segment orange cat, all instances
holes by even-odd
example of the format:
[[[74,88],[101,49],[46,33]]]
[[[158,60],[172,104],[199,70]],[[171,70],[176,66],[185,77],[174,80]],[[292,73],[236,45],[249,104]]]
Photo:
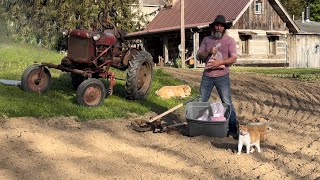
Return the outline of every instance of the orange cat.
[[[159,96],[163,99],[168,99],[172,97],[184,98],[190,96],[191,94],[191,90],[190,86],[186,85],[181,85],[177,86],[164,86],[155,92],[155,94]]]
[[[248,155],[251,151],[251,153],[255,150],[253,149],[250,151],[251,146],[255,146],[256,147],[258,152],[260,153],[261,152],[260,147],[260,135],[259,131],[249,130],[248,129],[247,125],[239,124],[239,134],[238,149],[238,153],[236,154],[241,154],[242,148],[244,144],[246,147],[246,152]]]

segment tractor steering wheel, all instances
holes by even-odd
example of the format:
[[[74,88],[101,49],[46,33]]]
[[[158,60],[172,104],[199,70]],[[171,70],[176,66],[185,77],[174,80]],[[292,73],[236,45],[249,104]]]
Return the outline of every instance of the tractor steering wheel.
[[[114,23],[113,23],[108,19],[107,18],[107,22],[104,22],[102,19],[101,15],[103,12],[104,11],[100,11],[98,15],[98,21],[101,27],[100,30],[103,31],[106,29],[113,29],[113,34],[116,35],[117,31],[117,29]]]

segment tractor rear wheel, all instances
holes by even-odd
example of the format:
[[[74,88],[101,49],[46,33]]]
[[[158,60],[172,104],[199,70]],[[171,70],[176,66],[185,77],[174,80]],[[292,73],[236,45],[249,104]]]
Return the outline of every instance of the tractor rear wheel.
[[[103,101],[106,96],[106,89],[104,85],[100,80],[93,78],[89,78],[81,83],[77,89],[76,96],[77,103],[84,106],[91,107],[96,107],[100,105]]]
[[[126,86],[125,84],[126,92],[126,98],[129,99],[141,99],[145,98],[151,86],[151,84],[153,76],[153,59],[150,53],[149,53],[145,51],[141,51],[137,53],[137,54],[133,59],[129,61],[129,66],[127,70],[126,81]]]
[[[48,69],[35,64],[36,65],[29,66],[23,73],[21,77],[21,86],[24,91],[31,92],[43,93],[47,91],[49,87],[51,80],[51,75]],[[44,68],[43,70],[42,72],[42,68]]]

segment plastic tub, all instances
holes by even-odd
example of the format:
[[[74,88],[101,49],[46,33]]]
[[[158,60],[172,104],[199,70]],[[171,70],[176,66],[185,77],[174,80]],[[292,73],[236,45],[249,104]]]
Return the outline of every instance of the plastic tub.
[[[210,117],[211,118],[213,114],[211,106],[209,102],[191,102],[187,104],[185,111],[186,119],[187,119],[189,135],[192,136],[196,136],[203,135],[213,137],[226,137],[228,132],[228,128],[230,113],[230,106],[224,103],[222,103],[223,106],[226,110],[224,114],[224,115],[226,119],[225,121],[211,121]],[[208,119],[200,120],[196,120],[200,117],[207,112],[209,112]]]

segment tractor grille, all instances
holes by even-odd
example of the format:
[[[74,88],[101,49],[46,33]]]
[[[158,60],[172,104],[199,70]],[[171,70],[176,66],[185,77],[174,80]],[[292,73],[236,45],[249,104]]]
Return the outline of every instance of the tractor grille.
[[[68,50],[68,58],[79,63],[90,63],[93,56],[93,44],[89,38],[85,38],[76,36],[71,36],[69,37]]]

